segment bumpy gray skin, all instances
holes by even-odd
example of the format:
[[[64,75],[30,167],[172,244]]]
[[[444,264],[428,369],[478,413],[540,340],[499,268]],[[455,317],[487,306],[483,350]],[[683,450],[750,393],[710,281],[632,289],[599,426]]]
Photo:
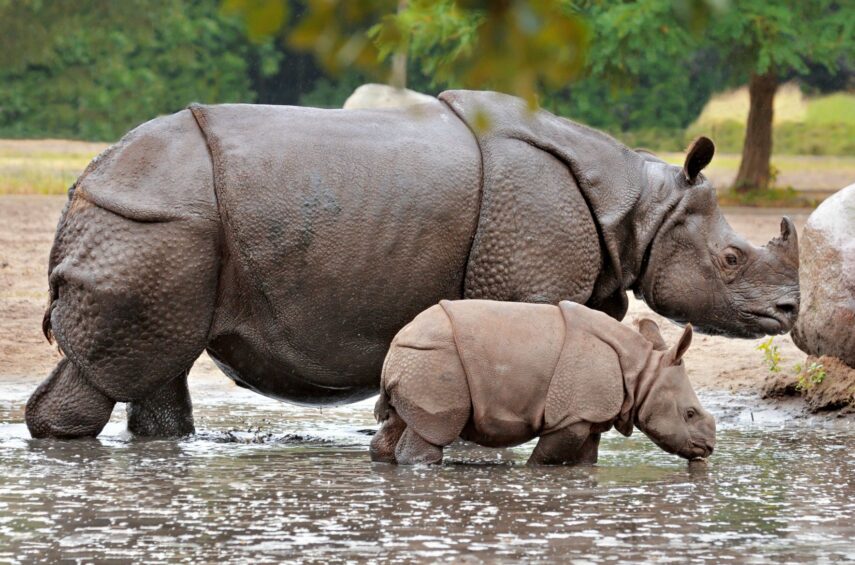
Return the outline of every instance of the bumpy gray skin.
[[[695,145],[682,169],[628,149],[603,134],[543,112],[529,113],[524,102],[501,94],[453,91],[418,112],[403,110],[332,110],[254,105],[199,106],[140,125],[90,164],[70,192],[51,253],[49,272],[51,299],[44,324],[68,359],[56,372],[80,385],[33,395],[26,416],[33,435],[96,435],[99,426],[53,425],[57,405],[69,407],[61,421],[93,418],[84,402],[51,402],[52,391],[94,391],[113,402],[131,402],[130,414],[147,414],[153,395],[161,406],[153,413],[183,414],[172,424],[133,424],[140,432],[174,436],[192,430],[189,401],[159,391],[183,375],[204,350],[239,384],[269,396],[307,405],[353,402],[377,393],[382,360],[394,334],[420,311],[442,299],[477,298],[553,303],[566,298],[623,318],[628,288],[640,293],[656,311],[706,331],[747,337],[788,330],[798,301],[794,233],[780,251],[751,247],[730,230],[716,206],[713,189],[699,172],[713,155],[709,140]],[[493,129],[473,134],[477,113],[489,115]],[[723,267],[730,254],[738,263]],[[175,397],[174,409],[161,405]]]

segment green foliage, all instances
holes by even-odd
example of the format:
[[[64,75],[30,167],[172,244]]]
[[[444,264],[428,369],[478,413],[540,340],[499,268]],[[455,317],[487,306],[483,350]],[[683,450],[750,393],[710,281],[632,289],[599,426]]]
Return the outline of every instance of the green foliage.
[[[802,392],[806,391],[823,382],[827,375],[826,369],[821,363],[813,362],[805,368],[801,363],[797,363],[794,369],[797,374],[796,390]]]
[[[37,47],[13,44],[26,29],[22,21],[62,20],[62,13],[55,13],[56,6],[64,3],[32,2],[0,4],[0,37],[4,38],[0,51],[20,53],[16,63],[0,70],[0,135],[8,137],[53,136],[82,139],[113,140],[132,127],[159,114],[177,111],[193,101],[206,102],[253,101],[254,95],[248,69],[248,59],[255,57],[261,74],[276,69],[277,55],[269,42],[255,46],[246,40],[238,21],[221,16],[216,0],[185,0],[181,2],[128,2],[128,14],[140,13],[141,18],[135,21],[113,18],[82,20],[71,13],[64,22],[81,25],[50,26],[44,44]],[[109,14],[115,2],[87,2],[92,15],[103,9]]]
[[[322,108],[341,108],[346,100],[353,92],[356,88],[365,82],[364,76],[359,73],[353,72],[340,75],[337,80],[332,80],[328,78],[321,78],[315,82],[311,90],[301,95],[299,101],[300,105]]]
[[[769,338],[756,347],[756,349],[763,352],[764,362],[770,372],[777,373],[781,370],[780,365],[781,357],[778,345],[773,343],[774,337]]]
[[[611,132],[631,145],[658,150],[681,150],[695,133],[712,134],[721,151],[739,151],[744,135],[742,126],[724,123],[710,130],[684,132],[714,91],[745,79],[758,55],[783,70],[786,63],[801,72],[831,67],[854,68],[845,47],[852,44],[852,4],[807,0],[805,6],[755,0],[731,0],[729,11],[724,0],[435,0],[121,0],[0,0],[0,137],[51,136],[112,140],[143,120],[181,108],[194,101],[215,103],[233,101],[338,107],[359,83],[388,78],[388,58],[407,51],[409,87],[432,94],[449,87],[491,88],[520,94],[559,114]],[[775,152],[839,155],[853,153],[853,127],[845,98],[832,98],[808,112],[816,115],[805,124],[775,127]]]
[[[749,73],[764,74],[771,71],[781,76],[791,71],[807,74],[810,70],[809,63],[818,64],[832,69],[837,66],[841,55],[850,56],[855,42],[855,8],[851,2],[840,2],[836,0],[801,0],[797,2],[786,2],[763,0],[732,0],[731,9],[722,11],[711,19],[709,38],[733,69],[733,79],[742,82]]]
[[[327,71],[334,73],[355,68],[384,82],[388,76],[385,60],[398,53],[406,53],[419,63],[421,71],[434,79],[434,84],[456,84],[467,88],[492,89],[514,93],[534,102],[541,87],[561,87],[583,68],[588,33],[586,25],[566,1],[558,0],[507,0],[499,2],[486,0],[364,0],[352,1],[330,0],[306,0],[304,5],[293,6],[285,0],[224,0],[223,9],[242,18],[251,37],[257,39],[280,34],[291,47],[313,53]]]
[[[580,2],[580,11],[588,21],[592,32],[586,69],[578,82],[544,93],[543,105],[557,113],[615,133],[642,130],[646,141],[665,132],[685,128],[696,117],[715,89],[720,87],[722,74],[715,51],[701,48],[685,21],[690,7],[707,4],[700,2],[681,3],[668,0],[647,0],[643,2]],[[682,143],[682,134],[660,147],[675,148]]]
[[[405,8],[383,18],[369,33],[379,44],[382,59],[398,51],[405,51],[421,63],[423,71],[442,83],[457,84],[467,88],[484,88],[514,93],[534,103],[542,88],[561,88],[583,69],[589,32],[584,21],[561,0],[509,0],[501,3],[481,0],[410,0]]]

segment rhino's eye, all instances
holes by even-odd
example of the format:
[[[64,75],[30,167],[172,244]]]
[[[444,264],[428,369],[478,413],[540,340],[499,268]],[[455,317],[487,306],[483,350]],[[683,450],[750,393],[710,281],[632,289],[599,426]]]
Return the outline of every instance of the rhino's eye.
[[[696,416],[696,412],[695,410],[690,408],[690,409],[687,410],[686,415],[687,419],[691,420],[692,419]]]
[[[725,254],[725,261],[728,266],[737,266],[738,264],[738,257],[733,253],[729,252]]]

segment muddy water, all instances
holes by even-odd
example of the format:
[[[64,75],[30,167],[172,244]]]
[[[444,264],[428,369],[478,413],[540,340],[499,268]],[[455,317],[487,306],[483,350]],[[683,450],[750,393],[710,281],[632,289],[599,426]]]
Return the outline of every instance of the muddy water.
[[[371,403],[321,411],[275,403],[221,381],[192,384],[199,435],[183,441],[133,441],[123,434],[123,414],[119,408],[99,441],[29,440],[20,408],[33,384],[0,386],[0,562],[119,560],[149,562],[280,561],[514,561],[538,559],[587,562],[622,560],[776,562],[855,560],[855,428],[851,421],[798,420],[770,411],[748,411],[729,398],[701,396],[721,421],[718,448],[707,467],[695,467],[659,451],[637,431],[629,440],[611,432],[604,437],[599,465],[590,469],[524,467],[531,445],[501,451],[456,444],[447,450],[446,464],[436,468],[400,468],[367,462]]]

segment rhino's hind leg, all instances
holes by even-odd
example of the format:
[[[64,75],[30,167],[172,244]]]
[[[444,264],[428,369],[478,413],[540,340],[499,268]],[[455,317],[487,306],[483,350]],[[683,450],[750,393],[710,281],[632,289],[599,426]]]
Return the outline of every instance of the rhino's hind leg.
[[[395,452],[398,443],[407,426],[405,422],[401,419],[393,409],[391,409],[387,418],[383,423],[378,431],[372,439],[369,450],[372,462],[397,463]]]
[[[128,422],[128,430],[137,437],[180,437],[195,433],[192,410],[192,404],[187,383],[188,371],[184,371],[177,377],[164,384],[144,399],[131,401],[126,406]]]
[[[395,449],[395,458],[398,464],[404,465],[423,464],[438,464],[442,462],[443,454],[443,448],[433,444],[416,433],[411,427],[405,428]]]
[[[52,301],[44,323],[70,362],[80,369],[87,382],[112,401],[128,403],[129,430],[138,435],[163,437],[181,435],[193,432],[192,411],[186,384],[186,372],[205,348],[215,308],[219,261],[217,222],[196,216],[166,221],[138,221],[90,202],[78,187],[60,224],[52,251],[50,280]]]
[[[39,385],[26,404],[25,413],[26,424],[33,438],[51,437],[62,438],[94,437],[99,434],[110,418],[115,402],[89,384],[77,367],[69,359],[63,358],[46,380]]]

